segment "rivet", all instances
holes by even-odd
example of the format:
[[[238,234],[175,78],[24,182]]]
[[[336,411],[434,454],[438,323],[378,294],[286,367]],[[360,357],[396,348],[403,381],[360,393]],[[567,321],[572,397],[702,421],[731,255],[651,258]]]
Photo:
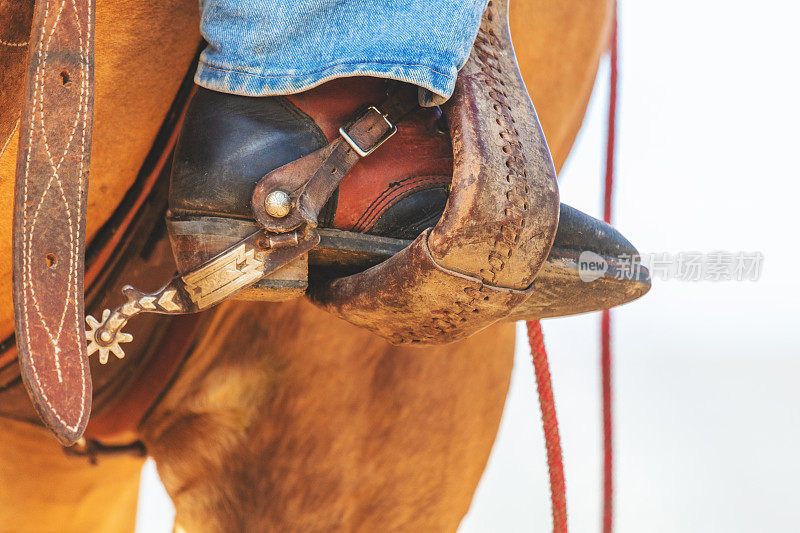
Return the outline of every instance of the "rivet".
[[[274,218],[282,218],[288,215],[291,211],[291,197],[285,190],[277,189],[268,194],[265,200],[265,207],[267,214]]]

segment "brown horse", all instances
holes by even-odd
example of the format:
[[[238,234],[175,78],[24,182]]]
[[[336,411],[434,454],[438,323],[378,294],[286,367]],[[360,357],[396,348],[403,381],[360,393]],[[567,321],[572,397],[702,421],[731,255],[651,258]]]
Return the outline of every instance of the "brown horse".
[[[189,353],[169,387],[135,430],[117,436],[118,444],[143,440],[175,505],[177,523],[187,531],[455,530],[466,512],[491,450],[505,401],[512,364],[514,329],[511,323],[499,324],[454,345],[423,348],[397,347],[325,313],[302,300],[278,304],[231,302],[202,317]],[[97,4],[95,124],[86,236],[91,239],[114,211],[132,185],[196,51],[199,40],[196,0],[168,0],[156,4],[118,0]],[[23,417],[0,419],[0,529],[16,531],[132,530],[142,456],[102,455],[94,466],[84,457],[67,456],[45,429]],[[512,33],[522,73],[535,104],[556,163],[561,168],[580,126],[610,29],[612,0],[517,0],[511,3]],[[14,126],[0,140],[0,230],[8,237],[0,242],[0,268],[6,281],[0,288],[0,339],[12,335],[14,326],[11,293],[11,219],[18,138]],[[145,384],[122,377],[117,380],[120,395]],[[0,33],[0,47],[14,45]]]

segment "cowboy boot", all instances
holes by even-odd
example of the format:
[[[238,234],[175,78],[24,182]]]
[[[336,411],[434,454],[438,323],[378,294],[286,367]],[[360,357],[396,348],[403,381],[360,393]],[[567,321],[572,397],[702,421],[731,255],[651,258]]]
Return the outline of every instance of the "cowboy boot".
[[[385,96],[385,81],[370,78],[339,79],[297,95],[259,98],[236,96],[198,88],[190,104],[174,156],[167,225],[179,271],[186,274],[260,228],[254,219],[250,204],[256,182],[267,173],[319,149],[339,135],[339,127],[349,121],[363,106],[381,102]],[[419,109],[397,125],[397,134],[350,170],[318,216],[322,243],[307,254],[236,294],[235,298],[281,301],[305,294],[312,265],[312,278],[331,279],[361,271],[402,251],[422,232],[438,223],[447,203],[453,172],[453,148],[448,129],[437,106]],[[562,204],[552,247],[537,279],[537,291],[507,317],[517,320],[567,315],[612,307],[636,299],[649,290],[649,273],[641,267],[625,272],[623,266],[639,253],[615,228]],[[580,257],[603,261],[607,269],[604,275],[591,280],[580,274]]]
[[[221,93],[198,87],[187,110],[173,162],[169,201],[168,228],[179,271],[185,274],[257,229],[249,203],[256,183],[263,175],[322,147],[339,135],[339,127],[349,121],[364,105],[378,104],[385,99],[386,81],[374,78],[348,78],[336,80],[297,95],[254,98]],[[379,261],[369,249],[399,247],[436,223],[443,211],[452,174],[452,146],[439,107],[420,108],[400,123],[393,138],[354,166],[320,212],[319,227],[333,230],[323,234],[323,239],[337,241],[331,246],[322,246],[328,253],[312,253],[312,261],[341,273]],[[242,299],[283,300],[303,294],[308,284],[308,258],[304,256],[236,295]],[[358,243],[352,239],[355,233],[377,236]]]

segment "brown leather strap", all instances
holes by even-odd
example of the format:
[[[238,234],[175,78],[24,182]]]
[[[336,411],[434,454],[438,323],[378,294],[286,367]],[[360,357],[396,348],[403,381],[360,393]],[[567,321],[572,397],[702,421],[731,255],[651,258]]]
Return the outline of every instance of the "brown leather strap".
[[[34,9],[24,108],[20,126],[20,142],[15,195],[13,258],[13,285],[18,353],[23,380],[37,410],[46,424],[63,444],[72,444],[82,435],[89,418],[92,394],[91,379],[86,349],[83,296],[85,225],[93,102],[94,0],[76,0],[62,3],[40,0]]]
[[[325,146],[297,160],[278,168],[264,176],[257,184],[252,195],[251,204],[255,219],[269,231],[280,233],[290,231],[305,223],[316,226],[319,213],[346,174],[362,159],[377,149],[397,131],[396,124],[419,107],[416,90],[405,84],[396,84],[390,91],[386,100],[379,106],[371,106],[359,113],[347,124],[339,128],[340,135]],[[289,194],[292,200],[292,209],[287,216],[280,218],[271,217],[265,208],[265,202],[269,195],[276,190],[281,190]]]

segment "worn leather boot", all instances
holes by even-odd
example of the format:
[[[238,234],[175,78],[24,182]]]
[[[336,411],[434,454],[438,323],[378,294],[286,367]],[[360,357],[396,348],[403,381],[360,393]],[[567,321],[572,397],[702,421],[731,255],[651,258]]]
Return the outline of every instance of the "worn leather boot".
[[[182,273],[195,268],[257,229],[249,202],[256,182],[268,172],[317,150],[339,135],[339,127],[351,120],[364,105],[380,104],[385,99],[386,81],[373,78],[338,79],[297,95],[255,98],[233,95],[198,88],[189,106],[175,151],[169,199],[168,228],[178,268]],[[371,247],[392,247],[396,239],[412,239],[439,220],[446,202],[452,174],[452,147],[438,107],[418,109],[398,125],[398,132],[370,156],[359,161],[341,183],[320,214],[320,227],[344,231],[324,233],[323,238],[338,240],[313,261],[322,268],[347,270],[348,251],[360,250],[369,256]],[[238,298],[281,300],[301,295],[307,287],[308,257],[302,257],[238,294]],[[357,243],[351,237],[354,233],[385,237]],[[344,248],[343,254],[329,251]]]

